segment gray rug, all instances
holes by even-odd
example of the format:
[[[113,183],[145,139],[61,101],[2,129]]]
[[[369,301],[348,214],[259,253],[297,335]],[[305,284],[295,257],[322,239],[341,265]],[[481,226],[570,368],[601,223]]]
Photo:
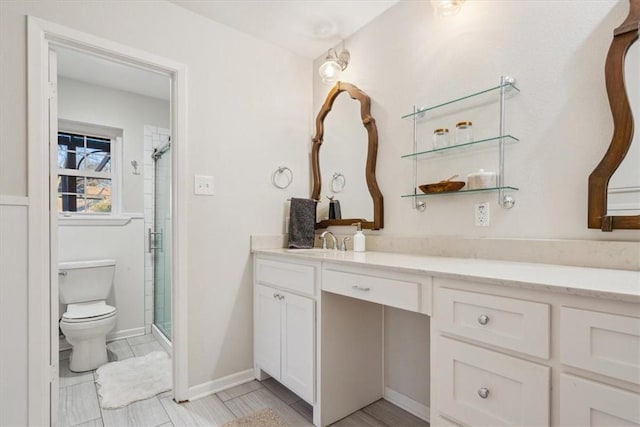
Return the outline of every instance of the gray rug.
[[[235,419],[224,424],[222,427],[290,427],[272,408],[266,408],[251,415]]]

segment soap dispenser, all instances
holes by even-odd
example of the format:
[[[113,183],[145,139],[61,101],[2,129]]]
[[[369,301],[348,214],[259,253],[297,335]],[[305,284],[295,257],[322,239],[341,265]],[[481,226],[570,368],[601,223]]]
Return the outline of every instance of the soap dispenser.
[[[353,238],[353,252],[366,252],[366,243],[365,236],[362,230],[362,224],[359,222],[351,225],[357,227],[356,233]]]

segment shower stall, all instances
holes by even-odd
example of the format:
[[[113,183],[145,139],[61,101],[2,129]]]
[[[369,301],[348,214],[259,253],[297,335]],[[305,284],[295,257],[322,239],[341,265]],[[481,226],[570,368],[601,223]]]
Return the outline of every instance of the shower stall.
[[[152,255],[153,263],[153,325],[171,342],[172,336],[172,325],[171,310],[172,306],[171,291],[171,211],[171,173],[170,138],[166,136],[166,141],[154,149],[152,154],[153,164],[153,227],[149,229],[149,248]]]

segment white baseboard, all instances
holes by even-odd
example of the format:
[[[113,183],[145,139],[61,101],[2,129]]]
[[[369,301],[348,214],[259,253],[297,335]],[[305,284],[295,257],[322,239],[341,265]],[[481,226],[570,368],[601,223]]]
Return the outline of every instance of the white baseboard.
[[[146,334],[145,333],[145,329],[146,328],[142,327],[118,331],[111,333],[106,336],[106,341],[108,342],[121,339],[129,338]],[[59,340],[59,351],[63,351],[71,349],[71,345],[70,345],[63,336]]]
[[[121,339],[129,338],[137,336],[145,335],[145,330],[144,326],[142,327],[134,328],[125,330],[117,331],[106,335],[106,341],[108,342]]]
[[[249,369],[228,376],[211,381],[195,386],[189,388],[188,396],[190,401],[210,395],[226,389],[235,386],[254,380],[254,369]]]
[[[386,386],[383,394],[384,399],[425,421],[430,422],[430,409],[429,407],[387,387]]]

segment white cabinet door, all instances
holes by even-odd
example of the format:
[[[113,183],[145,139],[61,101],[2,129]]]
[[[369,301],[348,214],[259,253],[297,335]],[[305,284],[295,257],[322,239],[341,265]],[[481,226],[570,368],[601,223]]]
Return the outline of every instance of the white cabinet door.
[[[315,322],[314,301],[308,298],[302,297],[288,293],[282,292],[283,297],[281,301],[282,307],[281,364],[281,382],[309,403],[314,401],[314,328]]]
[[[276,378],[280,378],[281,374],[280,366],[281,336],[281,301],[279,298],[284,292],[260,285],[255,285],[254,322],[255,348],[254,351],[255,364],[261,369]]]
[[[568,427],[577,426],[609,427],[634,426],[640,426],[640,395],[607,385],[565,374],[560,375],[560,425]]]

